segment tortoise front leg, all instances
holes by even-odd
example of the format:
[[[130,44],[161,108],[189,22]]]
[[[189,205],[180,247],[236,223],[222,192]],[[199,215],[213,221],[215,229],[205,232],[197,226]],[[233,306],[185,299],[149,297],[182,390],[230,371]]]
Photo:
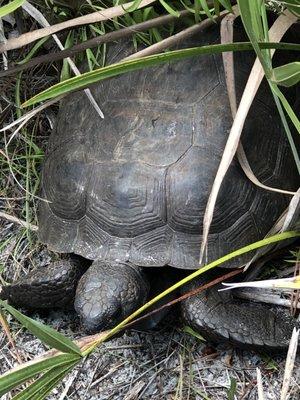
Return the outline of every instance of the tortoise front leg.
[[[90,332],[94,332],[113,327],[117,323],[129,315],[146,301],[149,291],[149,284],[141,268],[125,263],[124,264],[111,262],[95,261],[85,274],[81,278],[77,287],[74,306],[76,311],[80,316],[84,327]]]
[[[0,298],[16,306],[28,308],[42,309],[47,308],[67,308],[73,305],[76,287],[79,280],[85,269],[79,260],[71,259],[62,260],[50,263],[48,266],[34,269],[23,278],[18,280],[10,285],[1,287]]]
[[[209,340],[220,342],[221,341],[227,341],[238,346],[259,351],[278,351],[287,350],[294,326],[299,328],[300,323],[290,315],[288,311],[281,308],[272,306],[262,303],[247,302],[233,298],[231,292],[218,292],[219,286],[214,286],[182,302],[181,308],[185,322]],[[204,283],[201,281],[196,281],[186,289],[191,290]]]

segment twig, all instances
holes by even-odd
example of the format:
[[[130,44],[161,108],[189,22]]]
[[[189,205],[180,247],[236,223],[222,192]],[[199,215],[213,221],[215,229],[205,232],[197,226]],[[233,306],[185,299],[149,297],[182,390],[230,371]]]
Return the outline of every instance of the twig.
[[[63,400],[68,397],[66,397],[70,388],[74,381],[77,377],[78,373],[78,370],[71,375],[67,381],[64,389],[58,400]]]
[[[38,10],[32,5],[26,1],[22,6],[23,9],[30,15],[40,24],[45,27],[50,27],[50,25],[46,19],[40,11]],[[103,112],[101,110],[99,106],[93,96],[90,89],[86,88],[84,92],[97,113],[100,117],[100,118],[104,118]],[[76,76],[82,75],[81,74],[79,70],[73,61],[68,56],[67,61],[70,67]],[[51,35],[53,38],[60,50],[64,50],[64,47],[62,43],[56,34]]]
[[[240,269],[236,269],[213,280],[195,289],[190,291],[179,297],[144,315],[127,324],[124,328],[127,328],[156,313],[161,311],[166,308],[171,306],[188,298],[198,294],[201,292],[226,280],[241,273],[244,270]]]
[[[263,400],[265,399],[264,394],[262,382],[262,377],[261,372],[259,368],[256,369],[257,375],[257,382],[258,396],[258,400]]]
[[[11,373],[35,364],[46,359],[57,356],[63,354],[63,353],[58,350],[54,349],[50,349],[52,350],[47,351],[40,356],[35,358],[20,365],[16,366],[3,374],[1,377],[5,376]],[[101,337],[105,336],[108,332],[109,331],[104,331],[97,334],[93,335],[86,336],[80,339],[75,341],[77,345],[82,351],[87,347],[96,341],[100,340]]]
[[[291,307],[291,302],[289,299],[285,299],[281,298],[279,294],[274,294],[266,291],[266,290],[262,291],[257,289],[258,290],[254,290],[254,288],[250,288],[252,289],[240,289],[236,291],[235,296],[236,297],[248,300],[266,303],[269,304],[273,304],[289,308]],[[300,305],[298,302],[295,308],[300,309]]]
[[[219,277],[208,283],[183,295],[176,299],[165,304],[160,307],[125,325],[123,329],[127,328],[146,318],[155,313],[159,312],[163,309],[197,294],[206,289],[213,286],[242,272],[242,269],[237,269],[230,272],[220,277]],[[100,343],[102,338],[105,338],[110,331],[104,331],[97,334],[93,335],[86,336],[80,339],[75,341],[77,345],[81,350],[83,352],[95,343]],[[63,354],[55,349],[51,349],[40,356],[21,365],[17,366],[3,374],[2,377],[10,373],[24,368],[37,363],[43,360]]]
[[[38,230],[38,226],[33,224],[29,224],[25,221],[23,220],[8,214],[3,212],[0,212],[0,218],[3,218],[14,223],[16,223],[24,227],[33,231],[37,231]]]
[[[281,393],[280,400],[287,400],[289,387],[292,373],[296,356],[298,343],[299,333],[300,331],[295,328],[294,327],[287,355],[285,369],[282,388]]]
[[[164,39],[158,43],[150,46],[129,56],[121,61],[128,59],[133,59],[145,56],[145,51],[147,51],[147,55],[155,54],[167,48],[175,45],[181,41],[195,33],[205,29],[215,23],[210,19],[206,19],[199,23],[189,28],[185,29],[177,34],[173,37]],[[52,99],[27,113],[17,120],[5,127],[0,129],[0,132],[7,130],[20,123],[26,119],[27,123],[35,114],[51,105],[68,95],[64,94],[56,98]],[[216,18],[216,21],[228,14],[225,11],[220,14],[220,16]]]
[[[196,33],[206,29],[211,26],[215,23],[220,21],[224,16],[228,14],[228,11],[222,11],[219,16],[215,16],[214,19],[207,18],[199,23],[192,26],[181,31],[176,34],[150,46],[146,48],[123,59],[122,61],[129,60],[146,56],[161,52],[167,48],[177,45],[179,42]]]
[[[290,309],[291,315],[295,317],[296,316],[297,308],[300,308],[300,301],[299,303],[300,291],[298,290],[294,290],[291,296],[290,303]],[[294,277],[300,274],[300,261],[298,258],[295,263],[294,272]]]
[[[125,395],[124,400],[134,400],[138,399],[140,393],[144,388],[146,384],[143,380],[139,381],[129,390],[129,392]]]
[[[15,353],[18,363],[22,365],[23,361],[20,355],[13,339],[11,335],[9,327],[5,317],[4,316],[1,310],[0,313],[0,323],[5,334]]]
[[[109,8],[76,18],[44,28],[23,34],[16,38],[12,38],[7,41],[7,43],[0,45],[0,53],[21,47],[33,42],[46,36],[52,35],[62,30],[77,26],[88,24],[92,24],[98,22],[103,21],[117,17],[126,14],[130,8],[134,5],[135,1],[131,1],[122,5]],[[143,0],[137,5],[136,5],[135,9],[139,9],[148,6],[157,0]]]
[[[108,33],[101,36],[97,36],[93,38],[80,43],[62,51],[48,54],[36,57],[24,64],[12,67],[5,71],[0,71],[0,78],[15,74],[22,71],[44,63],[58,61],[65,58],[74,56],[78,53],[98,46],[104,43],[108,43],[123,38],[134,35],[136,33],[145,31],[149,29],[163,25],[178,20],[178,18],[170,14],[158,17],[157,17],[150,20]],[[185,10],[180,12],[180,17],[188,16],[191,11]]]

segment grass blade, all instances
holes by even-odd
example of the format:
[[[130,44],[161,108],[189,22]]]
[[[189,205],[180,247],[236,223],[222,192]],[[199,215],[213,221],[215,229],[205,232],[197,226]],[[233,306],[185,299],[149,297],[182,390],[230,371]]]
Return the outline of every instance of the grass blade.
[[[200,275],[234,258],[246,253],[260,248],[267,245],[274,244],[283,240],[291,238],[300,237],[300,232],[294,231],[289,231],[266,238],[234,251],[218,259],[195,271],[168,288],[153,298],[117,325],[106,334],[93,342],[82,354],[86,355],[90,353],[101,343],[113,336],[120,331],[130,322],[158,301]]]
[[[277,84],[288,87],[291,86],[296,85],[300,80],[300,61],[295,61],[297,62],[292,62],[288,64],[277,67],[273,69],[273,72],[274,78],[272,81]]]
[[[180,15],[180,13],[176,10],[173,9],[167,2],[163,0],[159,0],[159,1],[164,8],[165,8],[168,13],[176,17],[179,17]]]
[[[0,300],[0,304],[22,324],[26,328],[33,334],[43,342],[51,347],[55,348],[65,353],[75,354],[81,356],[81,352],[78,346],[72,341],[55,330],[22,314],[4,301]]]
[[[237,103],[235,85],[235,80],[234,61],[233,52],[222,52],[224,71],[225,69],[225,78],[227,90],[233,121],[237,111]],[[257,178],[253,172],[247,158],[241,142],[240,141],[237,151],[237,158],[246,176],[256,185],[266,190],[287,194],[294,195],[294,193],[289,191],[279,189],[262,184]],[[229,14],[224,17],[221,22],[221,43],[232,43],[234,30],[233,27],[233,23],[239,14],[237,6],[233,6],[233,14]],[[274,96],[284,127],[286,131],[299,173],[300,173],[300,164],[298,154],[295,147],[291,133],[285,119],[284,113],[280,112],[282,108],[279,100]]]
[[[68,79],[53,86],[40,93],[23,103],[22,107],[27,107],[41,101],[46,100],[71,91],[82,89],[96,82],[122,74],[147,67],[155,66],[168,61],[178,61],[189,57],[198,56],[206,54],[213,54],[228,51],[241,51],[252,50],[252,46],[250,42],[237,42],[230,44],[218,44],[171,51],[165,53],[157,54],[137,59],[134,59],[114,64],[85,73],[79,76]],[[300,45],[296,44],[280,43],[262,43],[261,46],[265,48],[278,48],[286,50],[300,50]]]
[[[11,13],[21,6],[26,1],[24,0],[15,0],[1,7],[0,8],[0,18],[1,18],[6,15]]]
[[[204,12],[206,13],[207,17],[213,19],[213,17],[211,13],[207,3],[206,0],[197,0],[200,1],[201,6]]]
[[[273,91],[273,96],[280,116],[282,124],[285,130],[294,159],[297,167],[298,173],[300,176],[300,160],[297,147],[296,146],[294,139],[289,126],[285,115],[280,101],[278,97],[276,96],[274,92]]]
[[[20,366],[19,368],[12,372],[8,372],[0,377],[0,397],[14,388],[27,381],[43,371],[50,369],[54,367],[60,367],[73,362],[77,361],[81,359],[79,356],[68,354],[64,354],[45,359],[38,362],[35,362],[31,365],[26,364],[24,367]]]
[[[237,382],[235,378],[230,377],[230,386],[228,390],[227,391],[227,400],[234,400],[235,396],[236,396],[237,388]]]
[[[299,0],[285,0],[284,3],[287,8],[297,16],[299,17],[300,15],[300,4]]]
[[[134,11],[140,6],[141,0],[134,0],[132,5],[127,8],[126,7],[126,12],[129,13]]]
[[[220,188],[227,171],[232,161],[238,147],[239,141],[244,125],[246,119],[253,100],[264,76],[264,71],[261,64],[260,59],[256,59],[250,74],[238,108],[238,110],[228,137],[220,164],[210,193],[205,212],[203,222],[203,237],[200,252],[200,261],[202,261],[206,248],[210,226],[212,221],[215,206]],[[269,34],[271,41],[279,42],[288,29],[295,21],[295,17],[290,14],[287,15],[283,14],[279,16],[270,29]],[[273,84],[275,90],[271,89],[279,96],[283,96],[280,99],[289,113],[290,118],[293,117],[293,121],[296,127],[297,122],[297,118],[285,98],[276,85]],[[274,50],[271,50],[270,56],[274,55]],[[259,47],[263,48],[260,44]]]
[[[16,38],[11,38],[5,43],[0,43],[0,52],[2,52],[10,50],[24,46],[43,37],[51,35],[65,29],[69,29],[77,26],[91,24],[102,21],[111,20],[115,17],[121,16],[127,13],[126,8],[130,7],[135,3],[133,1],[105,9],[100,12],[98,11],[68,20],[59,23],[45,28],[37,29],[33,31],[24,33]],[[148,6],[157,0],[142,0],[138,8],[143,8]]]
[[[31,398],[28,398],[28,400],[44,400],[49,393],[61,382],[64,378],[76,365],[76,363],[71,364],[68,368],[61,372],[61,374],[58,374],[57,377],[52,379],[47,386],[40,390],[36,395]]]
[[[230,12],[233,12],[232,6],[230,0],[218,0],[221,5]]]
[[[62,366],[52,367],[49,371],[45,372],[42,376],[21,392],[14,396],[12,400],[29,400],[44,399],[45,397],[65,376],[78,362],[78,360],[72,361]]]
[[[30,4],[31,3],[26,2],[23,8],[26,12],[34,18],[38,23],[44,27],[50,27],[49,23],[41,12],[37,8]],[[100,118],[105,118],[99,106],[93,96],[90,89],[85,89],[85,93],[89,100],[91,104],[94,108]],[[80,75],[80,72],[71,58],[65,58],[63,64],[65,67],[67,63],[71,69],[75,75]],[[64,46],[60,40],[57,35],[53,34],[52,36],[57,45],[61,51],[65,50]],[[74,35],[70,32],[68,37]],[[64,76],[61,76],[62,80],[64,80]],[[65,68],[64,71],[69,70]],[[68,38],[67,39],[67,46],[68,44]]]
[[[240,13],[244,27],[249,38],[262,65],[267,77],[271,76],[270,66],[265,56],[262,52],[258,44],[258,41],[263,39],[263,30],[262,23],[260,15],[260,0],[238,0],[237,2],[239,7]]]
[[[297,131],[300,135],[300,122],[298,118],[288,102],[283,94],[280,90],[277,85],[276,85],[271,82],[269,82],[272,90],[274,93],[280,100],[290,118],[292,122],[297,130]]]
[[[31,60],[31,59],[40,47],[44,45],[43,44],[49,40],[50,36],[46,36],[38,41],[32,48],[24,58],[20,61],[16,62],[16,64],[21,65],[26,63]]]
[[[223,283],[223,285],[227,287],[219,290],[221,291],[230,290],[238,288],[242,288],[249,287],[267,289],[272,289],[276,288],[280,289],[299,290],[300,288],[300,275],[294,277],[288,278],[272,279],[252,281],[247,282],[231,283]]]

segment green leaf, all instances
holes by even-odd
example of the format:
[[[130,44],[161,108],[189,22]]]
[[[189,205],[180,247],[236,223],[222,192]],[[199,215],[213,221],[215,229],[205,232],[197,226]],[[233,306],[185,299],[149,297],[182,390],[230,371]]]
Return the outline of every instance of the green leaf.
[[[269,82],[270,86],[272,90],[277,96],[280,100],[282,104],[285,109],[291,120],[298,132],[299,134],[300,132],[300,122],[298,118],[294,112],[290,105],[283,94],[280,90],[277,85],[271,82]]]
[[[0,304],[22,324],[26,328],[33,334],[43,342],[51,347],[55,348],[65,353],[69,353],[74,354],[81,356],[81,352],[78,346],[68,338],[64,336],[55,330],[22,314],[4,301],[0,300]]]
[[[269,65],[270,64],[266,54],[263,54],[259,45],[258,41],[264,39],[264,31],[260,17],[260,13],[259,4],[261,4],[260,0],[237,0],[242,21],[247,34],[260,61],[262,65],[265,72],[267,78],[270,78],[271,72]]]
[[[214,8],[214,12],[218,17],[220,14],[220,4],[218,0],[214,0],[213,3]]]
[[[230,0],[218,0],[220,4],[225,8],[223,9],[229,10],[227,11],[232,12],[232,6]]]
[[[208,18],[213,19],[214,19],[209,8],[207,3],[206,0],[199,0],[202,8],[206,14]]]
[[[157,42],[161,41],[163,39],[161,35],[160,34],[159,30],[156,28],[152,28],[151,31],[154,37]]]
[[[165,8],[168,13],[176,17],[179,17],[180,15],[180,13],[176,10],[173,9],[167,2],[163,0],[159,0],[159,1],[164,8]]]
[[[300,175],[300,160],[297,147],[296,146],[294,139],[287,121],[285,113],[284,113],[282,105],[277,95],[272,91],[273,96],[280,116],[282,124],[285,130],[294,159],[296,164],[299,175]]]
[[[200,4],[198,0],[194,0],[194,10],[191,11],[194,12],[195,16],[195,22],[197,23],[201,20],[201,16],[200,13],[201,9]]]
[[[202,342],[206,342],[206,339],[197,332],[193,330],[190,326],[183,326],[185,327],[181,330],[186,333],[187,333],[192,336],[196,338]]]
[[[129,7],[128,8],[124,8],[126,12],[129,12],[127,13],[135,11],[139,6],[142,0],[134,0],[133,4]]]
[[[14,396],[12,400],[31,400],[44,399],[47,394],[53,389],[78,362],[78,358],[76,361],[72,361],[62,366],[54,367],[45,373],[21,392]]]
[[[227,391],[227,400],[234,400],[236,392],[237,387],[237,383],[235,378],[230,377],[230,387]]]
[[[1,7],[0,8],[0,18],[1,18],[6,15],[11,13],[21,6],[21,5],[25,3],[25,0],[14,0],[8,4]]]
[[[273,82],[280,85],[288,87],[297,84],[300,80],[300,63],[299,61],[295,61],[275,68],[273,69],[273,73],[274,77],[271,82]]]
[[[16,63],[16,64],[21,65],[29,61],[34,55],[37,51],[51,36],[45,36],[45,37],[41,39],[34,45],[30,51],[21,61],[17,62]]]
[[[0,397],[14,388],[19,386],[19,385],[40,373],[51,368],[56,367],[63,366],[70,363],[81,359],[79,356],[70,354],[63,354],[57,356],[42,360],[33,364],[29,365],[20,366],[18,370],[11,372],[5,374],[0,377]]]
[[[190,57],[208,54],[213,54],[228,51],[234,51],[238,50],[243,51],[248,50],[252,50],[252,46],[250,42],[238,42],[234,43],[210,45],[185,49],[171,51],[141,58],[122,62],[114,64],[88,72],[59,83],[34,96],[21,105],[22,107],[26,107],[41,101],[49,99],[74,90],[79,90],[99,81],[129,72],[144,68],[158,65],[168,61],[176,61]],[[273,48],[289,50],[300,50],[300,44],[276,43],[261,43],[260,46],[266,48]]]
[[[296,15],[299,16],[300,16],[300,4],[299,0],[285,0],[283,4],[292,12]]]
[[[92,346],[84,351],[84,355],[88,355],[96,346],[110,338],[120,331],[130,322],[154,304],[163,298],[202,274],[234,258],[251,251],[267,245],[274,244],[280,241],[292,238],[300,237],[300,232],[294,231],[289,231],[280,233],[255,242],[232,252],[202,267],[185,277],[151,299],[109,331],[95,342],[94,342]]]
[[[60,75],[60,81],[63,81],[68,79],[71,77],[70,66],[67,58],[66,57],[63,61],[63,63]],[[73,31],[70,31],[67,36],[64,46],[65,49],[70,48],[73,44],[74,43],[73,38]]]
[[[46,399],[48,394],[61,382],[64,378],[76,365],[75,362],[74,364],[69,366],[65,371],[62,371],[62,373],[57,375],[57,377],[52,379],[47,386],[40,390],[36,395],[32,397],[27,399],[28,400],[42,400]]]

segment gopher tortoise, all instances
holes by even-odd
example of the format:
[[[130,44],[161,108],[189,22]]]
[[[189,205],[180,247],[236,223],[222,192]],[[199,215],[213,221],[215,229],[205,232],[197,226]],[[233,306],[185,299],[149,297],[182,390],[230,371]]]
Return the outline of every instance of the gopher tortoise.
[[[147,270],[156,276],[156,281],[164,280],[163,271],[169,266],[168,273],[175,276],[176,269],[187,272],[199,268],[199,250],[202,237],[204,210],[232,123],[221,56],[206,55],[130,73],[103,81],[91,89],[106,118],[101,120],[83,92],[73,93],[62,101],[56,128],[52,134],[42,173],[42,201],[39,207],[39,238],[52,250],[59,253],[72,253],[93,261],[84,274],[77,261],[62,260],[54,262],[47,268],[40,268],[14,284],[3,288],[2,295],[13,303],[27,307],[63,307],[75,300],[75,308],[88,332],[110,327],[143,304],[149,295],[150,287]],[[286,311],[273,306],[233,299],[229,292],[221,293],[214,287],[184,301],[181,305],[182,315],[187,323],[206,337],[258,349],[286,349],[292,330],[298,323]],[[205,263],[214,260],[232,251],[264,237],[288,205],[290,196],[261,189],[250,182],[235,159],[230,167],[219,194],[209,235]],[[243,131],[242,142],[249,162],[257,178],[266,185],[295,191],[300,183],[289,146],[268,87],[264,82],[252,106]],[[243,52],[235,55],[236,85],[239,98],[254,60],[251,52]],[[182,48],[217,42],[218,36],[217,28],[213,28],[187,40]],[[112,45],[109,54],[110,62],[115,62],[133,51],[127,43]],[[224,267],[232,268],[243,266],[254,254],[247,254],[232,261]],[[285,59],[287,53],[278,53],[278,63]]]

